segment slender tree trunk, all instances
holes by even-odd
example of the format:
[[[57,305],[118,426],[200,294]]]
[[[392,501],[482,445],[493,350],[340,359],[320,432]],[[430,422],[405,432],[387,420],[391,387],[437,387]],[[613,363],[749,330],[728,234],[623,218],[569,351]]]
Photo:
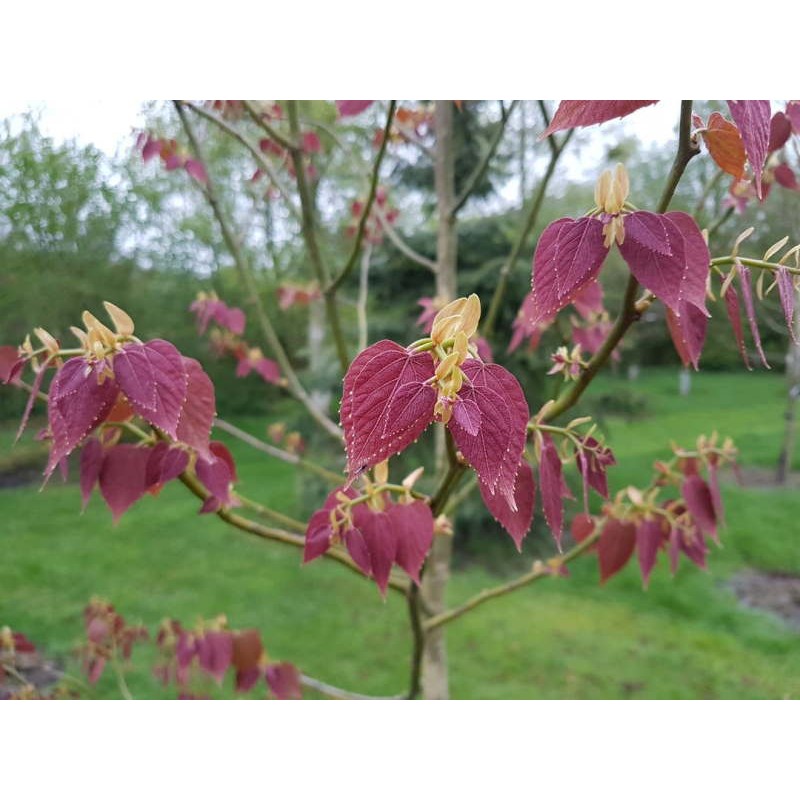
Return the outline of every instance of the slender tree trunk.
[[[797,403],[800,396],[800,345],[790,341],[789,348],[786,359],[787,397],[787,403],[784,416],[785,424],[783,439],[776,472],[776,484],[785,485],[790,474],[797,433]],[[800,315],[796,315],[792,323],[796,337],[800,340]]]
[[[457,297],[457,243],[456,220],[451,211],[455,197],[453,134],[453,101],[437,101],[435,107],[436,150],[435,155],[435,184],[438,212],[436,287],[437,296],[448,301]],[[422,596],[427,614],[433,615],[445,609],[446,589],[449,581],[452,550],[452,537],[439,535],[435,536],[422,584]],[[422,665],[422,686],[424,699],[448,699],[449,689],[446,644],[443,628],[438,628],[425,637]],[[437,449],[440,464],[444,463],[444,431],[441,436]]]
[[[330,357],[326,344],[327,326],[323,299],[315,299],[309,304],[308,327],[309,371],[311,375],[327,375],[327,361]],[[330,391],[319,386],[310,386],[310,398],[315,407],[327,413],[329,408],[330,400]]]

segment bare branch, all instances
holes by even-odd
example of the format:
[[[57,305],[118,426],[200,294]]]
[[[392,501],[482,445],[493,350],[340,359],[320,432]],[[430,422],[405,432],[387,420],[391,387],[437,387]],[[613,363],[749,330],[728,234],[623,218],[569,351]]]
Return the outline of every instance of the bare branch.
[[[267,122],[263,114],[258,111],[251,101],[243,100],[242,102],[245,109],[257,125],[262,128],[269,137],[279,145],[285,149],[291,151],[299,146],[297,142],[292,142],[281,134]]]

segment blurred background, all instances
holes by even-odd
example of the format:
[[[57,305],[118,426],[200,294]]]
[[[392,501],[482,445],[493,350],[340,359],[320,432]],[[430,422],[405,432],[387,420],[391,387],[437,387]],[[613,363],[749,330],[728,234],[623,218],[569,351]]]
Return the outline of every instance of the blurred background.
[[[705,572],[683,566],[673,578],[662,560],[645,592],[635,564],[601,588],[594,558],[576,562],[568,579],[548,581],[498,601],[453,624],[448,633],[454,698],[796,698],[800,692],[800,498],[794,439],[798,360],[775,295],[757,302],[761,337],[771,370],[744,368],[721,304],[714,304],[700,373],[687,374],[679,362],[658,303],[635,328],[614,363],[592,386],[574,415],[593,414],[618,460],[609,474],[612,492],[649,476],[653,461],[670,456],[670,442],[691,446],[700,434],[731,435],[740,449],[741,481],[728,477],[723,488],[729,522]],[[216,355],[188,309],[199,291],[214,291],[230,305],[248,308],[230,257],[198,183],[183,170],[166,169],[159,158],[143,161],[142,136],[184,140],[171,103],[37,103],[28,108],[5,108],[0,130],[0,344],[18,344],[38,324],[66,342],[83,309],[99,314],[106,299],[131,313],[142,338],[166,338],[203,364],[215,383],[219,415],[267,441],[276,424],[298,433],[308,452],[335,472],[343,468],[343,455],[319,436],[282,390],[255,377],[236,378],[234,361]],[[154,627],[164,616],[190,621],[224,612],[236,627],[259,627],[273,655],[295,662],[314,676],[367,693],[390,694],[405,684],[408,648],[405,606],[392,598],[382,603],[374,587],[325,562],[300,568],[298,552],[245,538],[213,518],[197,516],[196,503],[177,485],[139,503],[115,526],[97,497],[82,516],[75,477],[38,493],[45,449],[33,438],[43,418],[12,448],[25,397],[0,386],[0,623],[25,632],[58,664],[76,674],[74,651],[82,633],[81,610],[92,594],[109,598],[127,618]],[[490,343],[496,359],[518,376],[533,410],[555,393],[561,378],[546,376],[562,332],[547,330],[538,346],[507,352],[514,320],[530,284],[530,262],[539,232],[555,218],[584,214],[593,204],[593,184],[602,170],[622,161],[631,175],[631,200],[641,209],[654,209],[673,156],[679,103],[664,102],[619,121],[575,132],[551,179],[539,217],[510,273],[509,288]],[[282,290],[314,290],[299,227],[246,150],[201,119],[197,121],[207,168],[256,275],[260,294],[306,384],[336,408],[341,380],[331,344],[319,338],[319,302],[281,307]],[[462,213],[459,229],[459,290],[479,293],[485,309],[549,161],[539,103],[522,101],[510,117],[496,155]],[[386,109],[380,102],[354,118],[339,120],[333,102],[303,102],[303,116],[318,138],[310,156],[325,253],[341,262],[352,247],[353,203],[365,197],[364,166],[372,161]],[[690,212],[709,233],[712,256],[727,254],[741,230],[756,228],[743,248],[758,256],[783,235],[800,242],[800,191],[775,184],[764,202],[730,203],[730,183],[705,152],[691,162],[672,207]],[[398,237],[420,255],[435,258],[436,242],[428,103],[404,100],[410,127],[390,147],[380,180]],[[450,592],[455,602],[553,552],[551,537],[538,512],[521,557],[474,493],[460,503],[455,524],[457,570]],[[434,296],[433,276],[379,232],[369,246],[369,343],[386,337],[406,342],[419,338],[420,298]],[[326,486],[221,434],[237,458],[243,491],[287,514],[306,520],[325,494]],[[464,101],[455,115],[456,186],[465,184],[500,123],[497,101]],[[606,309],[617,310],[628,272],[614,253],[602,273]],[[353,342],[357,336],[357,275],[345,290],[344,317]],[[129,679],[136,696],[160,696],[143,664]],[[115,697],[114,679],[106,676],[95,687],[78,689],[86,697]],[[416,450],[397,460],[410,471],[421,458]],[[696,103],[703,120],[724,103]],[[798,161],[794,136],[785,158]],[[567,475],[578,498],[577,474]]]

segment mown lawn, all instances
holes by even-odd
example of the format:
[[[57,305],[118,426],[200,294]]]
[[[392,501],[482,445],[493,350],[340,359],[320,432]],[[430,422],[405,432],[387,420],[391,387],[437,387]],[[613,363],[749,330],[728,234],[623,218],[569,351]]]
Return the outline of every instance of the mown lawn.
[[[259,627],[272,657],[290,660],[316,678],[366,693],[393,694],[405,689],[409,647],[405,604],[396,596],[382,602],[374,586],[335,564],[317,562],[301,569],[298,551],[247,537],[211,517],[197,516],[197,503],[180,485],[168,486],[159,498],[146,497],[113,528],[110,515],[96,496],[83,516],[77,487],[54,480],[41,494],[36,486],[0,491],[0,622],[22,631],[79,675],[72,653],[81,636],[81,610],[92,594],[109,598],[128,619],[153,627],[166,615],[186,622],[224,612],[235,627]],[[546,581],[489,604],[454,622],[448,632],[452,694],[459,698],[772,698],[800,697],[800,635],[769,615],[742,608],[726,585],[730,575],[746,567],[800,573],[800,494],[795,490],[742,488],[731,482],[723,486],[728,519],[722,548],[712,551],[708,573],[684,562],[674,579],[661,562],[644,593],[634,564],[604,587],[598,585],[596,564],[588,558],[573,565],[570,579]],[[735,437],[743,466],[773,468],[779,448],[784,405],[783,380],[772,374],[696,375],[690,397],[679,398],[675,371],[646,374],[632,387],[648,396],[648,415],[635,420],[608,419],[608,438],[620,464],[612,472],[612,491],[630,482],[647,482],[652,460],[669,455],[670,439],[689,446],[699,433],[715,431]],[[297,514],[298,477],[284,465],[235,445],[244,492],[286,513]],[[456,573],[450,595],[455,603],[499,579],[476,566]],[[150,664],[138,657],[128,679],[136,697],[173,696],[160,691],[149,675]],[[84,697],[117,697],[115,681],[108,675]],[[591,391],[613,393],[632,384],[605,377]],[[4,431],[0,451],[7,456],[10,437]]]

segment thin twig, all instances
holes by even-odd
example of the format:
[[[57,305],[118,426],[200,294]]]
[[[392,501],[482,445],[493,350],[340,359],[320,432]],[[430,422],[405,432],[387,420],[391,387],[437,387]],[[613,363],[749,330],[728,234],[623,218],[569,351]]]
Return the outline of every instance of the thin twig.
[[[400,237],[395,228],[387,219],[382,209],[376,205],[376,215],[383,231],[385,232],[389,240],[399,252],[406,256],[409,260],[422,266],[433,272],[436,272],[436,262],[429,258],[417,252]]]
[[[293,142],[280,133],[266,121],[263,114],[258,111],[251,101],[243,100],[242,103],[245,109],[250,116],[265,132],[272,140],[285,149],[290,151],[300,145],[296,142]]]
[[[366,348],[368,340],[368,316],[367,312],[368,300],[369,273],[372,245],[366,244],[363,249],[360,273],[359,286],[359,291],[357,303],[358,329],[359,333],[358,338],[358,350],[361,351]]]
[[[450,210],[450,215],[454,218],[467,201],[488,170],[489,165],[496,152],[504,133],[508,120],[520,101],[514,100],[507,110],[501,100],[500,102],[501,118],[485,152],[473,171],[467,179],[461,191]]]
[[[300,680],[301,684],[332,699],[341,700],[394,700],[405,699],[404,695],[381,697],[366,695],[348,691],[316,679],[304,674],[300,674]]]
[[[521,577],[488,589],[483,590],[462,604],[446,611],[429,618],[423,624],[426,633],[452,621],[490,600],[513,592],[543,578],[557,573],[559,568],[580,556],[596,542],[601,532],[597,530],[580,543],[563,555],[550,560],[547,565],[537,562],[532,570]]]
[[[254,309],[263,336],[287,381],[289,392],[302,404],[317,423],[334,438],[341,440],[341,429],[314,404],[301,383],[291,364],[261,300],[256,283],[238,240],[221,208],[215,189],[213,181],[209,173],[204,193],[218,222],[224,240],[233,258],[249,302]],[[202,152],[192,127],[180,102],[174,101],[175,107],[196,157],[203,163]]]
[[[380,146],[373,165],[370,181],[368,195],[359,220],[351,253],[347,261],[338,275],[323,290],[328,294],[334,294],[346,279],[356,264],[362,245],[368,220],[376,198],[381,165],[385,155],[389,138],[389,133],[394,117],[396,101],[391,99]]]
[[[189,101],[181,101],[183,105],[189,108],[195,113],[218,127],[245,147],[251,153],[259,168],[266,174],[281,194],[291,214],[296,220],[300,221],[300,213],[295,205],[290,193],[271,164],[256,145],[249,140],[234,127],[218,116]]]

